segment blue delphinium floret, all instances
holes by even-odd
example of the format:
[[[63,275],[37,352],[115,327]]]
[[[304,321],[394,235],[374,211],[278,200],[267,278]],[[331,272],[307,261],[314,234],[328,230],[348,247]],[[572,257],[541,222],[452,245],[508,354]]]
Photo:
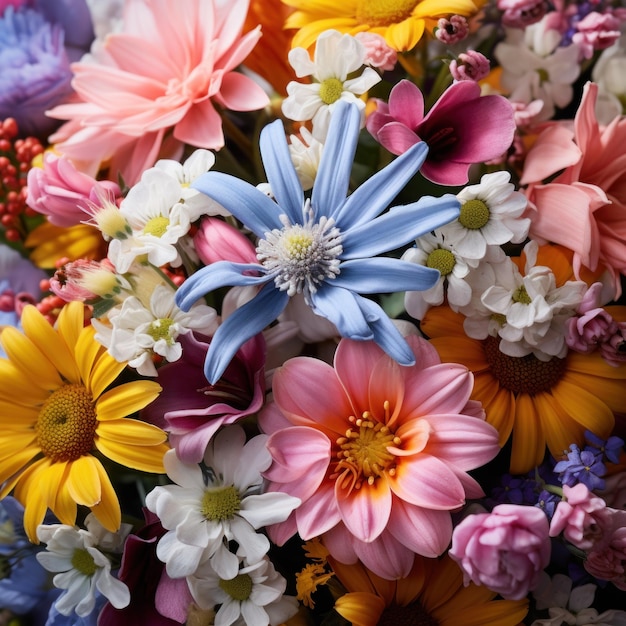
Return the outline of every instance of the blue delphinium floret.
[[[558,474],[560,480],[563,485],[573,486],[579,483],[585,484],[590,491],[604,488],[605,484],[603,477],[606,472],[606,468],[602,461],[603,456],[601,452],[590,449],[581,450],[576,444],[571,444],[566,459],[559,461],[554,468],[554,472]]]
[[[250,184],[227,174],[210,171],[197,179],[192,186],[221,204],[258,237],[257,253],[258,263],[245,264],[220,261],[199,270],[185,281],[177,292],[177,304],[185,311],[199,298],[220,287],[250,285],[259,286],[257,295],[230,315],[219,328],[212,340],[205,364],[205,376],[214,385],[240,346],[277,318],[293,295],[300,293],[315,313],[331,321],[342,336],[357,340],[372,340],[403,366],[414,364],[414,354],[396,327],[377,303],[361,295],[429,289],[440,278],[437,270],[394,258],[376,256],[405,245],[420,236],[457,218],[460,204],[451,193],[440,198],[426,197],[407,205],[396,206],[383,213],[424,162],[428,149],[424,141],[415,145],[348,195],[350,176],[360,130],[361,114],[355,105],[340,101],[336,104],[310,200],[306,198],[291,159],[282,124],[279,120],[266,126],[261,133],[260,146],[264,167],[275,201]]]

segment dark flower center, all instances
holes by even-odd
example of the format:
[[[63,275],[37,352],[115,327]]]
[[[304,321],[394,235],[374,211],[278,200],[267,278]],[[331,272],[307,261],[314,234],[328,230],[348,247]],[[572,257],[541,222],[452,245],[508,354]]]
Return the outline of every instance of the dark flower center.
[[[378,622],[378,626],[439,626],[439,622],[430,615],[419,603],[416,602],[407,606],[390,605],[385,609]]]

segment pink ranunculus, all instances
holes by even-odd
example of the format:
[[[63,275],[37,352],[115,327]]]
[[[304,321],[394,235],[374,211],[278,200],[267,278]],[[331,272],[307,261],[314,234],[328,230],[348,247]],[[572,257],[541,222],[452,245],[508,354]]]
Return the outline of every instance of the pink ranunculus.
[[[98,181],[77,169],[67,156],[46,152],[43,158],[43,168],[35,167],[29,169],[27,183],[27,204],[34,210],[47,216],[51,223],[61,227],[68,227],[76,225],[89,219],[92,214],[91,207],[100,205],[102,198],[107,198],[114,201],[121,198],[122,193],[118,184],[111,181]]]
[[[587,553],[584,563],[585,570],[598,579],[612,582],[619,589],[626,591],[626,511],[610,509],[611,515],[611,527],[605,535],[602,541],[595,545],[593,549]]]
[[[451,75],[455,81],[469,80],[477,82],[485,78],[489,74],[490,68],[490,61],[481,53],[473,50],[469,50],[465,53],[460,53],[457,59],[452,60],[449,67]]]
[[[354,37],[364,46],[366,55],[365,58],[365,64],[383,71],[390,71],[394,69],[397,61],[397,51],[390,47],[382,36],[376,33],[370,32],[359,32]]]
[[[215,262],[224,260],[241,263],[253,263],[257,261],[255,248],[251,241],[247,238],[237,229],[219,218],[211,217],[205,217],[194,237],[194,246],[202,262],[208,265]]]
[[[183,348],[182,358],[159,368],[157,381],[164,387],[158,398],[143,410],[142,415],[145,419],[169,432],[169,441],[176,450],[178,457],[185,463],[198,463],[202,460],[208,443],[221,426],[233,423],[260,410],[265,396],[264,368],[266,352],[263,336],[259,334],[243,344],[218,382],[214,386],[208,383],[204,374],[204,362],[209,345],[208,339],[193,333],[187,333],[179,338]]]
[[[415,84],[407,80],[402,80],[391,89],[388,104],[378,100],[378,108],[367,119],[366,125],[369,132],[389,151],[398,155],[420,141],[424,141],[429,149],[427,158],[420,171],[422,175],[433,182],[444,185],[461,185],[467,183],[470,164],[488,161],[501,157],[511,145],[515,132],[514,111],[507,99],[498,95],[481,96],[480,86],[472,81],[460,81],[452,84],[424,116],[424,96]]]
[[[510,600],[520,600],[536,587],[540,579],[540,575],[550,560],[551,548],[548,519],[543,511],[538,507],[509,504],[502,504],[497,506],[489,513],[469,515],[455,527],[452,538],[452,546],[448,553],[459,565],[463,571],[466,584],[470,581],[478,585],[482,585]]]
[[[550,4],[545,0],[497,0],[497,8],[503,11],[502,20],[502,24],[508,27],[523,29],[527,26],[540,21],[550,8]]]
[[[572,41],[580,46],[582,58],[589,59],[593,56],[594,51],[608,48],[620,38],[620,27],[621,21],[617,16],[610,12],[600,13],[596,11],[592,11],[576,24],[577,32],[572,36]]]
[[[268,103],[268,97],[257,83],[235,70],[249,54],[261,35],[259,27],[241,36],[249,0],[235,0],[225,3],[214,0],[189,0],[182,6],[178,0],[134,0],[126,3],[122,31],[108,36],[102,49],[95,52],[93,61],[73,64],[73,86],[80,101],[57,106],[49,112],[49,116],[68,121],[51,139],[59,150],[91,172],[110,159],[110,177],[115,180],[119,172],[130,186],[138,181],[143,170],[153,165],[162,150],[173,154],[176,146],[185,144],[208,149],[220,149],[224,144],[221,118],[213,104],[227,110],[246,111],[262,108]],[[164,139],[171,129],[172,140],[167,146]]]
[[[469,400],[474,378],[462,365],[442,364],[436,351],[428,341],[414,335],[406,337],[416,356],[416,366],[401,367],[374,343],[341,339],[335,354],[334,367],[318,359],[299,357],[290,360],[273,375],[274,402],[266,406],[258,418],[262,431],[269,434],[268,447],[274,460],[266,475],[270,489],[299,497],[303,502],[285,522],[268,528],[271,537],[279,546],[297,532],[305,540],[319,535],[333,557],[346,564],[360,559],[374,573],[388,580],[408,575],[416,553],[429,557],[439,556],[448,546],[452,532],[451,511],[461,508],[467,499],[480,497],[481,487],[466,472],[487,463],[498,453],[497,432],[484,421],[484,412]]]
[[[618,322],[615,332],[605,341],[600,344],[600,353],[604,360],[614,367],[617,367],[626,362],[626,322]]]
[[[458,15],[452,15],[449,19],[445,18],[440,18],[437,23],[437,27],[435,31],[435,35],[438,40],[447,45],[452,45],[461,41],[467,37],[469,33],[469,25],[467,20],[465,17]]]
[[[558,503],[550,524],[550,536],[555,537],[562,533],[565,539],[581,550],[590,550],[598,540],[602,538],[604,532],[608,529],[610,514],[603,499],[590,492],[586,485],[579,483],[572,487],[564,485],[563,490],[565,498]]]
[[[613,276],[617,299],[621,293],[619,274],[626,273],[626,154],[624,147],[626,140],[626,117],[618,116],[606,127],[600,127],[594,111],[599,86],[589,81],[584,87],[582,99],[575,117],[573,131],[558,122],[547,123],[526,157],[521,183],[529,200],[529,209],[525,216],[531,219],[530,235],[533,239],[560,244],[574,252],[574,268],[577,273],[582,265],[594,270],[600,265],[606,267]]]

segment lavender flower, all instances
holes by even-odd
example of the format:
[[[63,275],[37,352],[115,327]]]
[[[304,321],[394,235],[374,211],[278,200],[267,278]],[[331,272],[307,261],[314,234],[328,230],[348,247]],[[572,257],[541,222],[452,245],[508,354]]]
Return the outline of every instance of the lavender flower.
[[[603,477],[606,472],[606,468],[602,461],[602,454],[589,449],[582,450],[575,444],[570,444],[570,451],[567,455],[567,460],[558,461],[553,470],[560,475],[560,480],[563,485],[573,486],[578,483],[582,483],[587,486],[590,491],[597,489],[603,489],[605,485]]]

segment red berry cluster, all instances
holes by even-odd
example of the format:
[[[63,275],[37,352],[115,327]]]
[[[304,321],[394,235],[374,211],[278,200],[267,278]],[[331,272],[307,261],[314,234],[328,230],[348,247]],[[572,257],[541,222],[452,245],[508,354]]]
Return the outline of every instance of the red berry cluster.
[[[38,140],[32,137],[17,139],[18,133],[18,127],[16,122],[12,117],[0,122],[0,223],[4,230],[4,237],[7,241],[16,242],[23,240],[26,234],[22,217],[38,215],[26,205],[26,188],[27,174],[31,166],[33,158],[43,152],[44,148]]]

